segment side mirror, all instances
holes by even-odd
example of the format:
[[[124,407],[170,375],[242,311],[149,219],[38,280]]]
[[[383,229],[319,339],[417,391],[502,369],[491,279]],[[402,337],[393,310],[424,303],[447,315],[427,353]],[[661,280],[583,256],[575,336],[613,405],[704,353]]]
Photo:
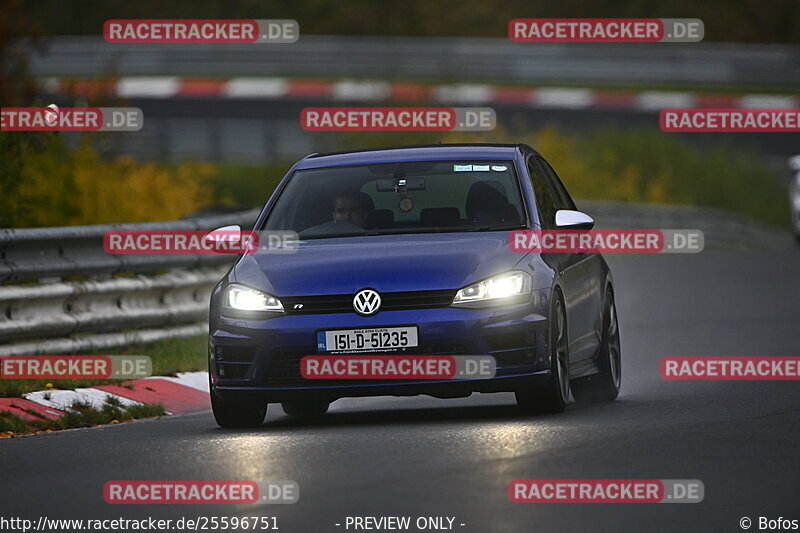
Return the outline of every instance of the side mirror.
[[[210,232],[203,237],[204,245],[213,250],[219,253],[242,253],[240,252],[231,252],[231,250],[240,247],[242,236],[241,226],[237,225],[230,225],[218,228]]]
[[[555,228],[560,229],[591,230],[594,226],[594,220],[588,215],[580,211],[572,210],[557,210],[555,217]]]

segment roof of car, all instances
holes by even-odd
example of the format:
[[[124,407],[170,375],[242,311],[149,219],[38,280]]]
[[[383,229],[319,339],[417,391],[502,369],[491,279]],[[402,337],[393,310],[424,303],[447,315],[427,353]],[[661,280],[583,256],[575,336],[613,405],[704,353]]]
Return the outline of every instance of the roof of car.
[[[532,150],[524,144],[498,144],[474,143],[472,144],[442,144],[407,146],[391,147],[342,152],[310,154],[295,165],[297,169],[304,169],[365,164],[416,161],[456,160],[460,159],[479,160],[511,160],[523,149]]]

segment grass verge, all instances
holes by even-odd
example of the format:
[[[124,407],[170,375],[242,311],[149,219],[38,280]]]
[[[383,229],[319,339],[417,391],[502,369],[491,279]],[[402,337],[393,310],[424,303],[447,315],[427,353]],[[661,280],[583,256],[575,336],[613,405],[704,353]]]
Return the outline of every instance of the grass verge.
[[[116,398],[110,397],[100,409],[96,409],[85,403],[76,402],[71,407],[71,411],[58,419],[50,420],[42,417],[33,411],[27,411],[38,419],[34,420],[25,420],[11,413],[0,411],[0,438],[13,437],[17,435],[93,426],[119,423],[137,419],[162,416],[167,414],[161,405],[145,405],[123,406]]]
[[[127,346],[99,351],[90,351],[80,355],[142,355],[151,357],[154,376],[163,375],[174,375],[179,372],[185,372],[203,370],[207,369],[207,336],[202,336],[176,339],[169,339],[149,344]],[[54,389],[71,390],[77,388],[108,384],[121,384],[120,380],[30,380],[0,379],[0,397],[19,397],[24,393],[42,390]]]

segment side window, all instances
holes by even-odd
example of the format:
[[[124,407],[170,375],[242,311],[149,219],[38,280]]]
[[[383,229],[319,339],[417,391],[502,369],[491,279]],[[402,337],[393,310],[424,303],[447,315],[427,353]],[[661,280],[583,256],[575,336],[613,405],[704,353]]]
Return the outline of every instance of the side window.
[[[555,221],[555,214],[557,209],[555,200],[553,196],[550,188],[543,177],[534,161],[534,157],[528,158],[528,170],[533,186],[536,199],[537,211],[538,211],[543,229],[552,229]]]
[[[551,185],[556,195],[556,202],[558,209],[576,210],[575,204],[561,181],[551,166],[542,157],[537,157],[539,164],[544,170],[546,179]]]

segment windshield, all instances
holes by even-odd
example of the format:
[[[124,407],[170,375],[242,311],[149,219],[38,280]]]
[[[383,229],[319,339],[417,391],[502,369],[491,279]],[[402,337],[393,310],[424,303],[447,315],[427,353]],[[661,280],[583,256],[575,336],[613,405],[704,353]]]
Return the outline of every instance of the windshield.
[[[512,161],[449,161],[392,163],[304,170],[295,172],[268,217],[264,229],[295,231],[303,239],[386,234],[504,230],[524,227],[526,219],[520,195],[517,177]]]

